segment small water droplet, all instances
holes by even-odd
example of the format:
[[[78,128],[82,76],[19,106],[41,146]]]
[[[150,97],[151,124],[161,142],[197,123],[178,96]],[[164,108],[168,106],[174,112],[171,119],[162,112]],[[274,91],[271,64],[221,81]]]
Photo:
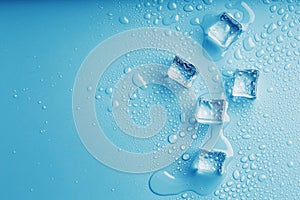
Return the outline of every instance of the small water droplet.
[[[290,139],[287,143],[288,146],[292,146],[293,143]]]
[[[274,32],[277,28],[277,25],[275,23],[271,23],[268,27],[267,29],[267,33],[270,34]]]
[[[128,24],[129,23],[129,19],[125,16],[123,16],[119,18],[119,22],[122,24]]]
[[[291,168],[294,166],[294,162],[293,161],[289,161],[287,164],[288,167]]]
[[[184,6],[183,9],[185,12],[192,12],[194,9],[192,5],[191,5],[188,4]]]
[[[105,91],[105,93],[109,95],[112,94],[113,90],[112,88],[107,88]]]
[[[174,2],[169,2],[167,6],[169,10],[175,10],[177,8],[177,4]]]
[[[181,131],[179,134],[180,137],[184,137],[186,135],[185,132]]]
[[[195,17],[191,19],[190,22],[191,25],[196,25],[194,26],[200,25],[200,18],[196,17]]]
[[[267,177],[265,177],[267,176],[263,174],[259,176],[258,179],[261,183],[262,182],[265,181]]]
[[[186,154],[183,154],[182,159],[186,161],[187,160],[191,157],[190,156],[188,153],[184,153]]]
[[[92,91],[93,87],[92,89],[92,86],[88,86],[87,89],[88,91]]]
[[[196,140],[198,138],[197,134],[193,134],[192,137],[193,140]]]
[[[176,143],[178,138],[177,139],[177,135],[170,135],[168,138],[169,143],[173,144]]]
[[[207,5],[211,5],[213,2],[213,0],[203,0],[203,2]]]

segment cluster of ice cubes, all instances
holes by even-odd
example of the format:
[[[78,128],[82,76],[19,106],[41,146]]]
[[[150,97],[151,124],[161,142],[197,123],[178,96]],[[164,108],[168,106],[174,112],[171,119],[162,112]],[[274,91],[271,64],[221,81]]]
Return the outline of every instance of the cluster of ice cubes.
[[[220,15],[219,20],[208,29],[208,37],[215,43],[221,47],[225,49],[226,49],[235,41],[236,41],[242,32],[242,25],[229,14],[224,12]]]
[[[218,151],[208,151],[204,149],[201,149],[198,155],[192,164],[192,170],[199,174],[218,175],[220,176],[223,175],[224,171],[224,163],[226,158],[226,154],[224,152]]]
[[[168,76],[183,86],[187,88],[189,88],[191,87],[193,82],[197,77],[198,72],[196,67],[192,64],[181,58],[177,56],[176,55],[171,66],[168,71]]]
[[[236,41],[242,32],[242,25],[230,15],[224,12],[220,16],[217,22],[212,25],[208,30],[208,35],[209,39],[221,48],[226,49],[235,41]],[[215,124],[221,124],[229,121],[227,114],[228,102],[224,99],[208,99],[200,97],[197,102],[196,106],[195,117],[198,123],[214,125]],[[254,69],[248,69],[244,70],[236,70],[233,76],[233,82],[231,90],[231,97],[242,97],[252,99],[256,99],[257,89],[257,82],[259,74],[259,71]],[[192,164],[192,169],[196,171],[198,174],[221,175],[224,173],[223,165],[226,158],[226,153],[219,151],[201,149],[197,157]],[[173,62],[168,71],[168,76],[186,88],[190,88],[192,85],[198,74],[197,68],[192,64],[185,60],[175,55]]]

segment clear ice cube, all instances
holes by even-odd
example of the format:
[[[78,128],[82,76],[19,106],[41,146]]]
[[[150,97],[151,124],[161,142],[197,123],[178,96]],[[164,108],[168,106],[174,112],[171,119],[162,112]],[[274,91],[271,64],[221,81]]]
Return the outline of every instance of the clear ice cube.
[[[226,100],[222,99],[211,99],[199,98],[198,102],[197,103],[195,115],[196,120],[200,123],[207,124],[220,124],[227,120],[227,116],[226,111],[228,106]]]
[[[232,96],[237,97],[243,97],[251,99],[255,99],[256,98],[257,90],[257,83],[259,75],[259,71],[254,69],[248,69],[246,70],[236,70],[236,72],[234,74],[234,81],[232,91]]]
[[[193,162],[191,167],[196,173],[201,174],[218,175],[220,176],[224,174],[224,163],[226,158],[226,154],[224,152],[218,151],[208,151],[204,149],[201,149],[195,160]]]
[[[169,77],[177,82],[187,88],[189,88],[192,86],[192,82],[196,79],[198,72],[195,66],[192,64],[182,59],[177,56],[176,55],[171,66],[168,71],[168,75]]]
[[[232,17],[228,14],[224,12],[220,16],[219,20],[208,29],[208,37],[218,45],[223,48],[227,49],[234,41],[238,39],[238,38],[242,32],[242,25]]]

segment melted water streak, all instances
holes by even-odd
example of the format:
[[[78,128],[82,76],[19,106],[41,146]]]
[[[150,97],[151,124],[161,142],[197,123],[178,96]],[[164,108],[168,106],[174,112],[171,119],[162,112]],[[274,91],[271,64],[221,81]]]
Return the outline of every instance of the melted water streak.
[[[221,170],[221,174],[217,174],[209,172],[205,172],[205,170],[197,168],[197,164],[194,163],[204,162],[203,161],[199,161],[197,157],[189,161],[189,165],[192,165],[186,170],[178,174],[174,175],[165,170],[162,170],[153,174],[149,182],[149,186],[153,192],[159,195],[173,195],[181,193],[187,191],[193,191],[200,195],[205,195],[209,194],[215,190],[218,185],[222,182],[226,175],[226,170],[229,165],[231,160],[233,156],[233,150],[231,144],[223,134],[223,128],[222,125],[211,126],[203,145],[201,149],[206,149],[203,151],[212,152],[221,152],[225,153],[226,157],[225,161]]]
[[[186,191],[191,191],[195,192],[200,195],[207,195],[214,191],[215,189],[225,177],[225,174],[221,175],[223,176],[204,174],[199,174],[195,172],[190,171],[185,175],[177,175],[175,176],[166,171],[162,170],[154,174],[149,181],[149,185],[152,191],[157,194],[162,196],[169,195],[174,195],[179,194]]]

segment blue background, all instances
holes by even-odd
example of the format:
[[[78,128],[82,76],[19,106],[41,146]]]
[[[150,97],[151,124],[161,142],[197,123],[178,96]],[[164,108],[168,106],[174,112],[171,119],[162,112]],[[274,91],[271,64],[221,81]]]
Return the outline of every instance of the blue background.
[[[235,156],[228,171],[227,177],[214,193],[203,198],[192,192],[182,195],[163,197],[155,195],[149,190],[148,181],[151,174],[127,174],[110,169],[96,160],[86,151],[77,134],[72,115],[72,88],[80,65],[89,52],[98,44],[114,34],[134,28],[155,26],[168,28],[185,32],[201,44],[202,34],[200,26],[191,25],[190,20],[194,17],[202,18],[205,13],[217,14],[225,10],[225,1],[215,1],[176,1],[177,7],[174,11],[167,8],[168,1],[131,1],[42,1],[4,1],[0,3],[0,103],[1,109],[0,120],[0,199],[161,199],[217,199],[221,198],[242,199],[300,199],[300,182],[299,169],[300,133],[300,107],[298,101],[300,94],[300,48],[300,28],[299,24],[300,4],[292,1],[246,1],[255,12],[256,18],[254,22],[235,44],[231,46],[224,59],[217,62],[220,71],[253,67],[258,68],[261,72],[258,91],[258,98],[254,101],[230,102],[229,111],[231,121],[225,130],[225,134],[231,142],[235,151]],[[163,18],[178,13],[181,20],[170,25],[164,25],[159,17],[156,25],[155,20],[159,15]],[[243,50],[243,41],[248,36],[253,38],[255,46],[251,51]],[[267,28],[272,22],[277,23],[277,29],[269,34]],[[189,3],[195,9],[191,12],[185,12],[183,8]],[[128,18],[129,24],[122,24],[118,19],[124,16]],[[242,59],[236,53],[237,49],[241,49]],[[152,12],[150,20],[143,16]],[[204,5],[200,11],[196,9],[197,5]],[[283,16],[288,13],[287,21]],[[273,13],[274,4],[276,8]]]

